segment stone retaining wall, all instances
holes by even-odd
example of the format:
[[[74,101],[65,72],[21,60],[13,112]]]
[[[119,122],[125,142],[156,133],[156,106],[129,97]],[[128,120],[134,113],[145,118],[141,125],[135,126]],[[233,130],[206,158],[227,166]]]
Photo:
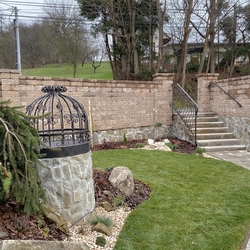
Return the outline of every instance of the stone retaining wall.
[[[173,126],[171,126],[170,135],[178,138],[189,142],[195,145],[195,141],[193,136],[190,133],[190,132],[187,127],[183,122],[178,116],[177,114],[174,114]]]
[[[93,144],[101,144],[108,141],[115,142],[123,141],[125,136],[128,141],[132,140],[149,139],[166,138],[171,132],[171,126],[165,125],[163,125],[159,127],[144,127],[130,128],[126,128],[118,130],[111,130],[95,131],[93,134]]]
[[[93,181],[91,152],[70,157],[47,159],[41,159],[41,161],[45,167],[39,167],[39,174],[42,182],[42,186],[45,191],[47,199],[46,203],[52,207],[63,216],[66,220],[72,224],[80,220],[77,224],[83,224],[87,217],[81,220],[80,219],[95,208],[94,185]]]
[[[219,119],[224,122],[224,123],[228,128],[229,132],[233,133],[234,134],[236,138],[240,139],[240,140],[243,145],[246,145],[248,151],[250,151],[250,119],[248,118],[231,117],[219,116]]]

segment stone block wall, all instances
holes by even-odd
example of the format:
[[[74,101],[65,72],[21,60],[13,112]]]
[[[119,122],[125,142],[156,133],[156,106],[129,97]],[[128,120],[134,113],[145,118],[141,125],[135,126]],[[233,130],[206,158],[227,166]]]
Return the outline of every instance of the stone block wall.
[[[216,111],[219,116],[231,117],[246,118],[250,118],[250,114],[249,110],[250,104],[250,76],[245,76],[241,77],[216,81],[216,85],[217,84],[230,95],[240,103],[243,107],[239,107],[239,105],[221,90],[215,86],[210,88],[210,100],[211,110]]]
[[[250,104],[250,76],[246,76],[234,78],[218,80],[218,74],[202,74],[198,76],[198,102],[199,112],[206,111],[212,111],[217,113],[221,121],[229,128],[229,132],[232,132],[236,137],[236,138],[240,139],[242,144],[246,145],[247,149],[250,150],[250,114],[249,110]],[[219,85],[222,89],[230,95],[242,105],[241,107],[229,96],[220,89],[215,84]],[[213,87],[209,87],[210,83],[214,85]]]
[[[209,91],[210,91],[209,85],[217,80],[219,75],[217,74],[202,74],[198,75],[198,83],[197,96],[199,112],[207,112],[211,111],[211,105],[210,103],[211,99]]]
[[[241,143],[244,145],[246,145],[247,150],[250,151],[250,118],[233,117],[219,116],[219,118],[228,128],[229,132],[233,133],[234,134],[236,138],[240,139]]]
[[[95,208],[94,185],[93,180],[91,151],[89,153],[68,157],[61,158],[45,159],[40,160],[45,167],[39,165],[39,174],[43,188],[45,192],[47,200],[46,203],[55,209],[59,213],[69,222],[72,224],[79,222],[76,224],[83,224],[89,216],[83,217]]]
[[[155,126],[147,127],[128,128],[117,130],[111,130],[95,131],[93,134],[93,144],[101,144],[105,142],[106,141],[112,142],[116,142],[123,141],[125,136],[128,141],[132,140],[149,139],[164,138],[171,134],[172,132],[172,126],[167,125],[163,125],[160,127],[153,127]]]
[[[83,104],[90,119],[90,113],[92,118],[92,128],[95,132],[95,138],[104,131],[109,131],[110,134],[114,134],[112,138],[122,131],[132,128],[141,128],[144,130],[149,127],[153,128],[154,124],[158,122],[168,126],[172,126],[172,111],[171,107],[172,97],[172,87],[174,74],[155,74],[153,81],[114,81],[92,80],[69,78],[34,77],[20,76],[18,70],[0,70],[0,100],[11,100],[13,105],[21,106],[25,107],[37,98],[44,95],[41,91],[41,87],[49,85],[59,85],[66,86],[68,91],[63,94],[72,97]],[[138,138],[142,132],[138,132]],[[100,138],[94,141],[100,141]]]
[[[234,78],[218,80],[218,74],[202,74],[198,76],[198,103],[199,111],[212,111],[217,112],[219,116],[232,117],[250,118],[250,114],[249,110],[250,104],[250,76],[246,76]],[[241,107],[231,98],[220,89],[216,84],[218,85],[226,92],[239,102],[243,106]],[[208,86],[213,83],[213,88]]]

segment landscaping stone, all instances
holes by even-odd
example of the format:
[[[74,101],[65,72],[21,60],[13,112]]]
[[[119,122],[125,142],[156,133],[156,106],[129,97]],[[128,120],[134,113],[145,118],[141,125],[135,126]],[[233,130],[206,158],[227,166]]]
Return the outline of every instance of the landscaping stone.
[[[0,240],[8,237],[8,234],[4,232],[0,231]]]
[[[93,226],[91,230],[93,231],[97,231],[98,232],[106,235],[109,236],[111,235],[111,231],[110,230],[107,226],[100,222],[97,223],[97,224]]]
[[[133,195],[132,194],[134,190],[134,186],[133,175],[131,171],[126,167],[122,166],[118,166],[113,169],[109,177],[109,180],[113,187],[116,187],[127,196]]]
[[[90,248],[83,242],[77,242],[57,241],[41,241],[21,240],[2,240],[4,241],[0,241],[0,250],[42,250],[70,250],[89,250]]]
[[[141,127],[133,128],[135,127],[123,129],[117,129],[98,131],[94,131],[93,135],[93,139],[94,145],[102,144],[105,142],[119,142],[124,140],[124,134],[129,142],[131,140],[136,140],[152,138],[161,138],[165,137],[169,135],[171,130],[171,126],[169,125],[162,125],[162,127],[155,129],[155,127],[154,126],[148,127]]]
[[[166,143],[170,143],[171,142],[167,139],[163,139],[165,140],[162,142],[154,142],[153,140],[149,139],[148,140],[148,144],[141,149],[151,150],[155,150],[168,151],[172,151],[166,144]]]
[[[70,233],[67,223],[67,221],[58,213],[51,207],[47,205],[43,204],[42,207],[43,215],[47,218],[52,222],[56,224],[57,228],[59,229],[66,234],[69,235]]]
[[[109,212],[110,211],[112,211],[116,209],[116,207],[114,207],[108,202],[100,202],[99,205],[105,209],[105,210]]]

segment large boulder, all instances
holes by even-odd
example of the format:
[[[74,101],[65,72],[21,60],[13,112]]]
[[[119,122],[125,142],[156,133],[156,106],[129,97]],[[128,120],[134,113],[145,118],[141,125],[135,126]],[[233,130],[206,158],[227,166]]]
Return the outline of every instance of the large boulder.
[[[112,186],[117,188],[127,196],[131,196],[134,191],[134,186],[133,175],[131,171],[126,167],[122,166],[118,166],[113,169],[109,177],[109,180],[112,185]]]

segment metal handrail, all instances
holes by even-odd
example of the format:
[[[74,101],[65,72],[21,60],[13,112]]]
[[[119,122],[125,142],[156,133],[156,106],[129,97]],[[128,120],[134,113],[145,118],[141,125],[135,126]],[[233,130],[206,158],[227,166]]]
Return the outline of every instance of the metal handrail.
[[[191,133],[194,137],[195,146],[197,146],[197,139],[196,141],[197,135],[197,122],[198,106],[196,103],[188,94],[177,82],[172,85],[173,89],[172,102],[172,106],[173,114],[177,112],[178,115]]]
[[[238,104],[239,107],[242,107],[242,105],[233,97],[222,88],[222,87],[215,83],[210,83],[209,86],[210,88],[216,86],[221,90],[227,95],[234,101]]]

